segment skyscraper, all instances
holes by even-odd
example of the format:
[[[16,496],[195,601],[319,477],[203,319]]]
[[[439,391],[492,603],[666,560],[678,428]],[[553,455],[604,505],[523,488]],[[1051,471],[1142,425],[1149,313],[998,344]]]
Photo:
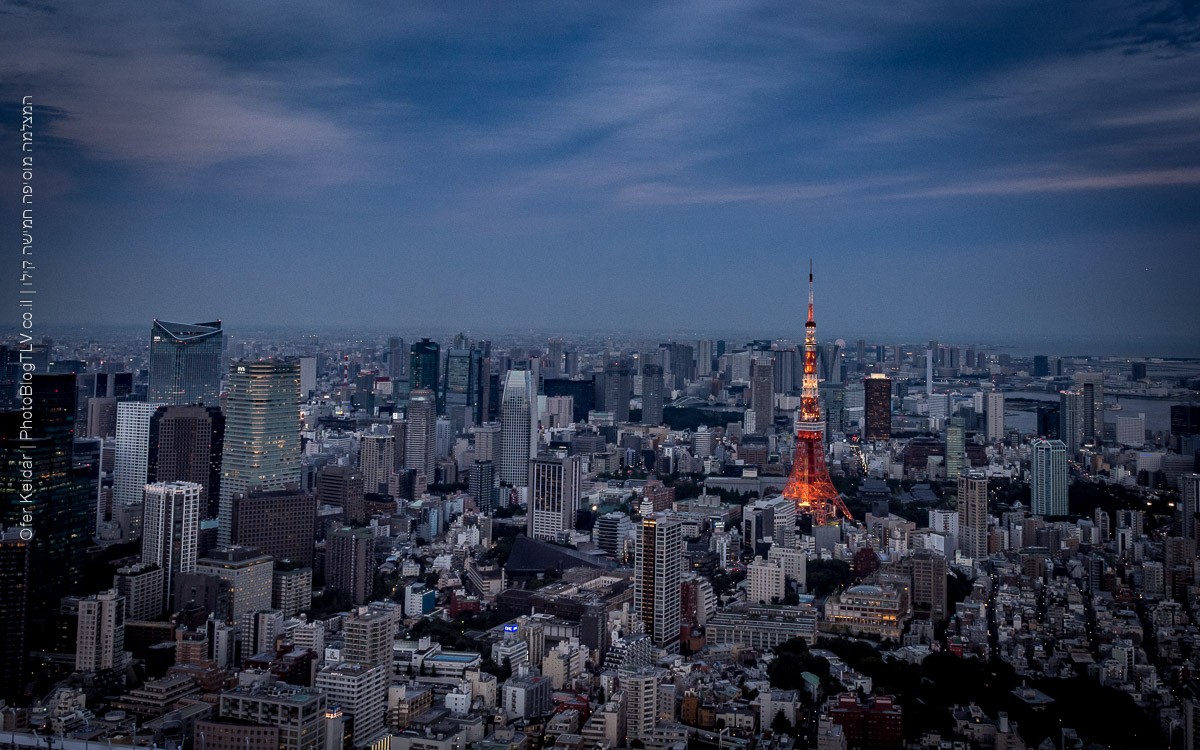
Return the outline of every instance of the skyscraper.
[[[20,530],[14,528],[0,534],[0,697],[13,702],[22,696],[27,677],[26,672],[27,647],[26,640],[26,627],[29,599],[31,541],[21,538]]]
[[[88,528],[95,513],[95,498],[88,494],[88,483],[76,474],[73,464],[75,404],[75,376],[70,374],[41,375],[35,374],[21,398],[30,404],[22,411],[0,412],[0,524],[32,535],[30,569],[36,577],[36,585],[29,589],[29,611],[32,622],[27,632],[31,650],[41,650],[49,630],[42,626],[51,613],[56,612],[58,601],[80,580],[91,544]]]
[[[956,481],[965,465],[965,426],[963,417],[951,417],[946,430],[946,477],[948,481]]]
[[[453,349],[447,354],[445,380],[443,392],[444,411],[450,418],[455,435],[470,426],[483,422],[482,405],[483,356],[479,349]]]
[[[1181,536],[1187,539],[1196,539],[1197,523],[1197,513],[1200,513],[1200,474],[1191,472],[1182,475],[1179,480],[1181,501],[1180,505],[1181,519]]]
[[[418,472],[413,494],[418,496],[426,491],[428,484],[435,482],[436,436],[436,397],[432,390],[420,388],[410,392],[406,421],[405,456],[405,468]]]
[[[127,401],[117,403],[116,453],[115,457],[113,497],[115,506],[130,506],[141,502],[148,475],[151,419],[162,403],[152,403]]]
[[[751,366],[751,410],[754,415],[754,432],[770,436],[774,430],[774,395],[775,391],[774,372],[774,363],[772,358],[768,356],[761,356],[753,359]]]
[[[643,374],[642,399],[642,413],[641,424],[656,426],[663,424],[664,391],[663,368],[655,364],[645,364],[642,369]]]
[[[508,373],[502,394],[501,409],[500,481],[513,486],[525,486],[528,480],[528,460],[536,456],[537,433],[535,407],[533,399],[531,372],[519,370],[513,370]],[[628,404],[626,400],[626,416],[628,411]]]
[[[527,537],[557,542],[560,533],[573,529],[580,502],[582,475],[579,456],[561,456],[543,455],[529,461],[529,495],[527,519]]]
[[[408,352],[406,350],[404,339],[397,337],[390,337],[388,340],[388,373],[390,378],[394,381],[398,381],[404,376],[407,371]]]
[[[890,438],[891,416],[891,380],[882,374],[873,373],[863,380],[865,406],[864,410],[865,424],[863,437],[868,440],[886,440]]]
[[[189,406],[167,406],[157,409],[150,418],[146,483],[180,481],[201,484],[200,511],[203,518],[217,517],[226,418],[219,407],[193,405]]]
[[[1084,401],[1082,390],[1076,389],[1060,391],[1059,428],[1059,436],[1065,444],[1070,455],[1075,456],[1083,445],[1089,441],[1085,439],[1085,414],[1089,411]]]
[[[439,344],[423,337],[421,340],[411,345],[409,372],[410,390],[424,389],[436,393],[440,387],[439,370],[440,348]]]
[[[644,517],[637,535],[635,565],[635,590],[634,599],[638,615],[655,646],[671,651],[678,650],[681,620],[681,603],[680,592],[684,546],[681,521],[663,512]]]
[[[1005,422],[1004,417],[1005,402],[1004,393],[997,391],[988,391],[986,395],[986,402],[987,424],[986,434],[988,441],[996,441],[1004,439]]]
[[[226,429],[220,493],[218,542],[223,545],[230,544],[231,498],[236,493],[246,494],[256,488],[265,491],[281,490],[300,483],[300,461],[299,362],[294,359],[269,359],[258,361],[237,361],[231,365],[226,410]]]
[[[958,474],[958,506],[961,550],[965,556],[974,559],[986,557],[988,553],[987,540],[988,516],[988,479],[982,471],[972,471]]]
[[[149,378],[147,401],[176,405],[200,403],[211,407],[219,404],[223,339],[220,321],[193,324],[175,323],[155,319],[152,323]]]
[[[169,603],[177,574],[195,572],[199,540],[200,501],[203,487],[196,483],[176,481],[147,484],[144,489],[143,532],[141,562],[157,565],[164,571],[161,602]]]
[[[629,416],[629,401],[632,390],[631,385],[631,369],[629,363],[623,360],[606,362],[604,376],[604,384],[605,410],[613,414],[614,420],[618,424],[628,422]]]
[[[1083,394],[1083,444],[1099,444],[1103,441],[1104,429],[1104,376],[1102,372],[1076,372],[1073,377],[1077,387]]]
[[[1060,440],[1037,439],[1032,442],[1031,483],[1031,510],[1034,515],[1043,516],[1066,516],[1068,508],[1068,481],[1067,446]]]

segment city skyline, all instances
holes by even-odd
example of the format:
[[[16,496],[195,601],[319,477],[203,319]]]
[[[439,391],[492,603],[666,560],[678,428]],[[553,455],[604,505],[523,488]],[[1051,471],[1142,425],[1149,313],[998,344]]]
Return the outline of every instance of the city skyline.
[[[141,323],[152,318],[347,325],[432,324],[451,310],[458,326],[524,327],[552,319],[564,327],[797,330],[803,264],[815,255],[828,334],[1004,337],[1033,334],[1061,341],[1117,340],[1167,357],[1200,353],[1200,309],[1186,303],[1200,260],[1194,250],[1200,202],[1200,156],[1188,126],[1195,110],[1197,18],[1178,5],[1108,3],[1080,9],[1019,5],[973,9],[929,1],[916,11],[861,6],[701,5],[685,10],[657,4],[619,12],[603,5],[532,4],[507,17],[478,4],[448,10],[423,4],[384,14],[306,5],[214,15],[217,5],[165,9],[12,4],[7,10],[0,99],[6,112],[31,95],[37,111],[39,245],[56,249],[40,269],[39,324]],[[353,292],[353,305],[321,305],[330,292]],[[160,284],[185,267],[189,284]],[[14,190],[0,200],[7,219]]]

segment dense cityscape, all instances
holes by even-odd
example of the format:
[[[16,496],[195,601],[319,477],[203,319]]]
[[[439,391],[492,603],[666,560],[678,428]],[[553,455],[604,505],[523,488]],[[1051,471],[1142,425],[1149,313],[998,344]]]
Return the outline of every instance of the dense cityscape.
[[[221,324],[153,321],[149,329],[107,340],[75,335],[4,347],[4,532],[0,545],[3,735],[12,746],[288,750],[516,748],[946,748],[1193,747],[1200,710],[1195,674],[1198,614],[1197,504],[1200,497],[1200,361],[1014,354],[978,344],[820,340],[810,292],[806,333],[796,340],[621,340],[597,335],[409,338],[227,333]]]
[[[1200,5],[1193,0],[981,1],[778,0],[431,2],[0,0],[0,228],[8,271],[0,324],[0,750],[1200,750]]]

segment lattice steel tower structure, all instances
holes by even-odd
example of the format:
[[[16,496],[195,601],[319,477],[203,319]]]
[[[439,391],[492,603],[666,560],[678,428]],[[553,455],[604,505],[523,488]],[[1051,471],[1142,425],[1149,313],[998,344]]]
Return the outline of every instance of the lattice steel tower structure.
[[[825,525],[835,520],[838,512],[847,518],[852,517],[830,479],[826,463],[823,442],[825,424],[821,414],[818,396],[817,360],[817,348],[814,317],[813,288],[813,273],[810,259],[808,314],[805,330],[802,394],[800,418],[797,424],[796,444],[791,473],[783,494],[796,503],[797,513],[810,514],[814,526]]]

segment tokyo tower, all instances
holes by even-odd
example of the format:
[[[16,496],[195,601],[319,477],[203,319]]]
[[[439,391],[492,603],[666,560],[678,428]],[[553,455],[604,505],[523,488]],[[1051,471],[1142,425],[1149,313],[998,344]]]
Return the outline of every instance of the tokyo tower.
[[[796,503],[797,512],[810,514],[814,527],[831,523],[839,511],[845,518],[853,518],[830,479],[826,463],[823,442],[825,425],[819,406],[816,360],[816,340],[813,297],[813,273],[810,259],[808,314],[805,330],[801,410],[797,426],[796,444],[791,473],[783,495]]]

